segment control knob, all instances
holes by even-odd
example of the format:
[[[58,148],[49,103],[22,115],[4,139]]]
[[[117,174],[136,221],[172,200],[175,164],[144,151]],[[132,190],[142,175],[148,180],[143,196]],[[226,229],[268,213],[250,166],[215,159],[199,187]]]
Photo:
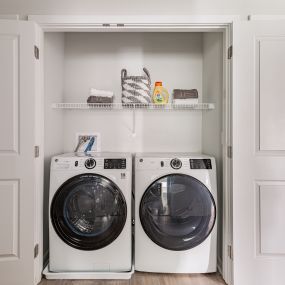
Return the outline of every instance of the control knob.
[[[95,159],[91,158],[88,158],[85,162],[85,167],[88,169],[92,169],[96,166],[96,162]]]
[[[176,158],[175,158],[171,160],[170,164],[173,169],[180,169],[182,167],[182,163],[180,159]]]

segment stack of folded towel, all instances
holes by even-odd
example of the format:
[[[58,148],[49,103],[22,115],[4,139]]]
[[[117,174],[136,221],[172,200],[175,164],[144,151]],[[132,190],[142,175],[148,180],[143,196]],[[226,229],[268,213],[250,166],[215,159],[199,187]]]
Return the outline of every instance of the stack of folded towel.
[[[173,92],[173,103],[176,104],[197,104],[198,102],[198,93],[197,89],[174,89]]]
[[[92,103],[113,103],[114,94],[112,91],[100,90],[93,88],[91,88],[90,91],[90,95],[87,100],[87,103],[91,104]]]

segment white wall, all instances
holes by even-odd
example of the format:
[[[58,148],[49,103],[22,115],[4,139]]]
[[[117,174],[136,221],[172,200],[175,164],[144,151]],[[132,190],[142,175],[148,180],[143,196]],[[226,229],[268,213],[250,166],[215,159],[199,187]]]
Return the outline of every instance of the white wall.
[[[203,113],[202,128],[202,149],[203,153],[211,155],[216,158],[217,170],[217,183],[218,205],[217,204],[218,212],[218,260],[219,266],[221,266],[222,256],[222,221],[223,215],[222,211],[223,199],[223,177],[222,172],[223,168],[222,163],[222,140],[221,132],[222,134],[223,104],[223,47],[223,33],[205,33],[203,39],[203,100],[206,102],[210,102],[215,104],[215,110]]]
[[[170,94],[174,88],[197,88],[202,97],[202,34],[198,33],[65,33],[64,101],[68,102],[86,102],[90,87],[114,91],[116,103],[121,101],[121,81],[120,76],[122,68],[126,68],[130,75],[141,75],[143,66],[148,68],[154,85],[154,81],[162,81]],[[143,152],[159,151],[188,152],[201,152],[201,112],[173,111],[136,111],[136,137],[132,136],[132,111],[79,111],[64,111],[64,152],[74,151],[75,136],[77,132],[101,132],[102,151]]]
[[[44,237],[44,255],[48,248],[48,210],[50,162],[51,157],[55,155],[63,152],[63,142],[62,138],[63,128],[63,113],[51,108],[51,104],[56,101],[62,101],[63,91],[63,84],[64,52],[64,35],[60,33],[54,33],[52,34],[45,34],[44,49],[44,95],[45,109],[44,120],[45,160],[44,183]]]
[[[244,16],[251,14],[285,14],[285,0],[230,0],[180,0],[176,1],[168,0],[157,0],[153,1],[149,0],[144,1],[124,0],[119,1],[115,0],[107,0],[103,1],[95,0],[60,0],[62,1],[54,0],[45,1],[31,0],[0,0],[0,14],[19,14],[23,16],[30,14],[124,14],[201,14],[205,15],[210,14],[236,14]]]

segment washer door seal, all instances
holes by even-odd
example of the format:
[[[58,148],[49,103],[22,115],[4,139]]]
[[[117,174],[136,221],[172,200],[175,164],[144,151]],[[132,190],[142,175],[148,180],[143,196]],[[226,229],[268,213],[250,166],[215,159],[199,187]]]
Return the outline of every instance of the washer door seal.
[[[98,250],[110,244],[119,236],[123,229],[127,218],[127,207],[125,199],[122,193],[116,184],[109,179],[101,175],[88,173],[75,176],[71,178],[61,185],[53,197],[50,209],[50,215],[53,227],[60,238],[67,244],[77,249],[84,250]]]
[[[202,182],[191,176],[182,174],[169,174],[158,179],[149,186],[142,197],[139,210],[141,223],[145,232],[152,241],[161,247],[170,250],[178,251],[191,249],[202,243],[210,234],[215,224],[216,216],[216,207],[214,199],[212,195],[206,186]]]

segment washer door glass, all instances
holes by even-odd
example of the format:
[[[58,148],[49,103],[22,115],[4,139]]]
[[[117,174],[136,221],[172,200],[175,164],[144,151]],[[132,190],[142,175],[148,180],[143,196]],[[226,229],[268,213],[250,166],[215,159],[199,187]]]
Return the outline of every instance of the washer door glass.
[[[177,251],[190,249],[195,247],[202,243],[210,234],[214,226],[216,218],[216,209],[215,202],[212,195],[205,185],[195,178],[187,175],[179,174],[172,174],[163,177],[157,180],[148,187],[143,196],[140,205],[140,219],[144,230],[151,240],[160,246],[167,249]]]
[[[109,179],[100,175],[94,174],[83,174],[71,178],[64,183],[57,191],[52,201],[50,213],[53,226],[60,238],[69,245],[75,248],[83,250],[94,250],[102,248],[110,244],[119,236],[125,225],[127,214],[127,206],[123,195],[117,186]]]

